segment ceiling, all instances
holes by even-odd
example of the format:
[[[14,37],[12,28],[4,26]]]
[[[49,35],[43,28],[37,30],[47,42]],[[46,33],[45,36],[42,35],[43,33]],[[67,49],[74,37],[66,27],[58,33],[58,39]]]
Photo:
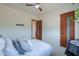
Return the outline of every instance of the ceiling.
[[[44,10],[42,11],[40,11],[33,6],[25,6],[26,3],[4,3],[0,4],[3,5],[13,8],[26,12],[39,16],[37,15],[43,15],[50,12],[56,8],[64,5],[68,5],[66,6],[73,4],[71,3],[65,3],[67,4],[63,3],[40,3],[40,7]]]

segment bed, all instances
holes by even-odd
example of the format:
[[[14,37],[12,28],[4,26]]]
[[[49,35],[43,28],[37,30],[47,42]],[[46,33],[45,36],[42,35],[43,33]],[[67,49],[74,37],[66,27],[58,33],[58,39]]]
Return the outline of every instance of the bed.
[[[51,46],[47,43],[36,39],[26,40],[28,39],[23,40],[19,40],[22,44],[21,43],[21,48],[24,48],[21,50],[25,49],[23,54],[21,53],[22,54],[18,53],[18,51],[23,52],[20,50],[19,49],[18,46],[15,47],[16,42],[14,45],[13,40],[9,39],[6,39],[0,38],[0,43],[2,44],[3,44],[0,48],[0,56],[49,56],[53,55],[53,50]],[[28,46],[26,42],[28,42],[29,45]],[[18,49],[16,49],[17,47]],[[3,43],[1,43],[1,42],[2,42]],[[29,50],[29,48],[30,48],[30,49]]]
[[[79,56],[79,39],[75,39],[77,40],[71,40],[68,45],[66,49],[65,54],[69,56]]]
[[[52,55],[53,51],[52,47],[47,43],[39,40],[34,39],[32,40],[28,40],[29,44],[30,43],[32,50],[31,52],[26,52],[25,55],[28,56],[26,55],[31,56],[48,56]]]

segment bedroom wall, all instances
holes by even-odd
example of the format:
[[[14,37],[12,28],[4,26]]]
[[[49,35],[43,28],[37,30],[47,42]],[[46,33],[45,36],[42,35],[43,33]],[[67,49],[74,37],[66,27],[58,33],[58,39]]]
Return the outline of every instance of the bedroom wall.
[[[63,53],[65,52],[65,48],[61,47],[60,46],[60,14],[71,11],[73,10],[73,6],[70,4],[62,4],[60,5],[58,6],[60,7],[57,7],[51,11],[47,14],[42,17],[43,23],[43,41],[44,41],[50,44],[53,48],[53,55],[58,56],[66,55]],[[79,27],[79,23],[78,25],[76,21],[76,38],[78,38],[78,37],[79,31],[78,33],[77,27]],[[78,4],[76,7],[76,9],[78,5],[79,6]]]
[[[13,39],[20,38],[21,39],[26,38],[31,39],[31,20],[33,19],[37,19],[37,16],[30,14],[29,13],[18,10],[14,9],[10,7],[0,5],[0,35],[1,35],[5,38],[9,38]],[[24,24],[24,26],[16,26],[16,24]]]

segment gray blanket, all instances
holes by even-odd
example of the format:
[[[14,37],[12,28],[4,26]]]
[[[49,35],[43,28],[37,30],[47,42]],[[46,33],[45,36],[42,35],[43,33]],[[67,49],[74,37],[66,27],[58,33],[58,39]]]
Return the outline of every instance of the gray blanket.
[[[69,43],[65,52],[65,54],[73,56],[74,55],[75,56],[79,56],[79,46],[77,46],[71,43]]]

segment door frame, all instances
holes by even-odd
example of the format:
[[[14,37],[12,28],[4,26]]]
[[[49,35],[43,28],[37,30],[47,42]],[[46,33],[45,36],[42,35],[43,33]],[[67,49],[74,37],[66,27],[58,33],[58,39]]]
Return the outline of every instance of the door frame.
[[[32,26],[33,22],[32,24],[33,21],[40,22],[41,21],[42,22],[42,20],[33,20],[32,18],[31,23],[31,37],[32,39],[37,39],[42,40],[42,23],[41,24],[41,29],[39,29],[39,31],[40,32],[39,35],[41,37],[37,37],[38,34],[36,33],[37,35],[36,34],[36,38],[33,38],[33,24]],[[38,30],[36,28],[36,32],[37,32]],[[38,24],[37,23],[37,25],[38,25]]]
[[[66,35],[66,43],[63,44],[66,44],[66,45],[63,46],[61,40],[62,42],[61,35],[62,37],[61,32],[62,32],[61,29],[61,22],[62,18],[61,18],[63,14],[65,18],[66,17],[70,15],[73,15],[73,22],[70,22],[74,25],[72,26],[73,25],[69,25],[72,27],[69,27],[73,29],[72,31],[70,28],[70,32],[71,32],[74,31],[74,34],[72,34],[70,33],[70,37],[72,38],[69,39],[74,40],[75,39],[75,21],[74,22],[75,16],[75,11],[71,11],[69,12],[65,12],[67,13],[60,14],[60,46],[64,47],[67,47],[67,37]],[[67,35],[67,33],[65,34]],[[74,39],[72,39],[73,37]],[[67,20],[66,21],[67,23]],[[67,24],[66,23],[66,25],[67,25]],[[74,30],[73,28],[74,27]]]

